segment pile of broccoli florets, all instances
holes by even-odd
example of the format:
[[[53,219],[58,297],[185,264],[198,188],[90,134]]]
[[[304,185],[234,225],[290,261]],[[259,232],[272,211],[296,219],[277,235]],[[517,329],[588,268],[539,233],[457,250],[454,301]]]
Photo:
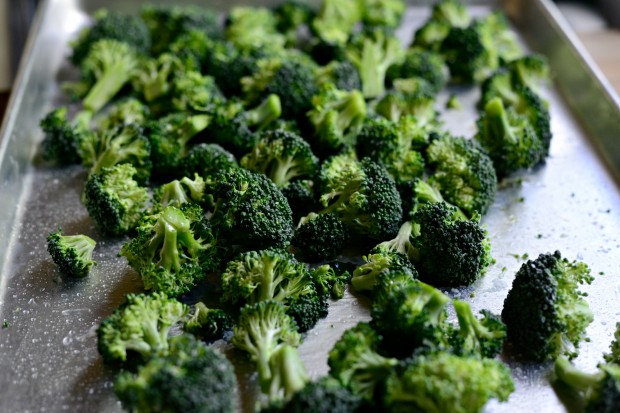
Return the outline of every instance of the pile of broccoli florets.
[[[86,170],[82,200],[99,238],[123,240],[119,253],[142,280],[144,292],[127,294],[125,302],[102,322],[97,331],[99,353],[116,375],[115,390],[125,410],[141,412],[233,412],[239,408],[237,378],[231,361],[208,344],[223,339],[255,367],[254,381],[261,394],[256,407],[265,412],[479,412],[490,398],[505,402],[514,390],[510,369],[497,358],[508,342],[509,353],[537,362],[556,360],[557,377],[582,392],[591,412],[618,401],[618,345],[598,374],[587,379],[578,377],[560,355],[574,356],[592,316],[578,285],[593,281],[587,265],[562,258],[559,252],[543,255],[520,268],[500,316],[484,310],[476,316],[468,303],[437,288],[468,287],[482,277],[493,260],[484,218],[494,202],[499,180],[545,162],[551,141],[549,109],[540,94],[550,72],[544,57],[524,54],[501,12],[474,19],[458,0],[439,0],[408,46],[394,35],[406,9],[404,0],[323,0],[318,9],[298,0],[287,0],[274,7],[234,7],[225,15],[200,7],[145,5],[138,16],[100,10],[72,43],[71,61],[79,70],[79,80],[63,85],[75,104],[50,111],[41,121],[43,159],[59,168],[80,163]],[[297,350],[307,332],[328,315],[329,305],[350,290],[370,297],[370,319],[346,331],[329,352],[329,375],[312,381]],[[444,128],[436,100],[439,93],[454,84],[481,88],[477,132],[473,138],[452,135]],[[60,228],[47,237],[49,253],[63,274],[84,278],[93,267],[94,240],[84,235],[62,235]]]

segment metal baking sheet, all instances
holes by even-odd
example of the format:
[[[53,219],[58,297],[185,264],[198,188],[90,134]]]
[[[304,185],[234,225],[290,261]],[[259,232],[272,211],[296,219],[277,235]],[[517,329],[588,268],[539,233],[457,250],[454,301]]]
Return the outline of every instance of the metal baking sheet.
[[[0,325],[0,412],[118,412],[122,410],[113,393],[113,372],[104,367],[97,353],[95,331],[100,321],[122,302],[125,293],[141,291],[139,279],[116,253],[124,240],[105,240],[98,234],[79,200],[86,172],[79,167],[54,169],[43,166],[37,158],[37,147],[42,138],[37,121],[61,99],[57,81],[72,74],[64,59],[68,53],[67,42],[87,20],[87,14],[101,7],[135,12],[143,2],[50,0],[41,5],[26,51],[0,136]],[[499,6],[508,13],[524,44],[549,57],[556,81],[543,95],[549,101],[554,138],[547,164],[502,184],[495,203],[484,220],[490,233],[495,261],[484,278],[468,289],[447,291],[450,295],[470,301],[474,310],[485,308],[498,313],[524,256],[560,249],[565,257],[587,261],[597,279],[585,289],[596,318],[588,330],[591,341],[583,344],[577,366],[592,371],[609,345],[616,321],[620,319],[619,235],[620,221],[620,193],[616,184],[620,165],[620,113],[618,100],[564,22],[553,4],[546,0],[508,0],[502,3],[478,1],[472,8],[474,14],[485,14]],[[327,372],[326,354],[345,329],[369,317],[365,298],[348,294],[343,300],[331,303],[329,316],[308,333],[299,350],[311,377],[316,378]],[[484,410],[491,412],[565,411],[547,382],[549,367],[507,361],[513,371],[517,388],[507,404],[490,402]],[[83,232],[99,241],[94,257],[99,263],[87,279],[75,281],[63,279],[47,255],[45,237],[60,225],[69,233]],[[465,110],[448,112],[443,119],[454,134],[473,136],[476,116],[473,106],[479,95],[475,87],[449,90],[458,93]],[[216,344],[233,357],[241,381],[242,411],[253,412],[255,386],[250,364],[235,353],[226,342]],[[412,3],[399,35],[408,43],[415,27],[428,17],[428,2]],[[241,1],[201,2],[223,10]],[[448,93],[439,97],[440,108],[447,99]]]

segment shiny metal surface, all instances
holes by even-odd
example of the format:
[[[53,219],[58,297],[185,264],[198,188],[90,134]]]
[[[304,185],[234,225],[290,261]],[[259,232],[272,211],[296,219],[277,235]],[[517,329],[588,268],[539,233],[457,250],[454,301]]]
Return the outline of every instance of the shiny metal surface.
[[[59,99],[58,81],[70,72],[63,60],[68,52],[66,42],[86,20],[86,14],[102,6],[130,11],[137,9],[140,2],[52,0],[42,6],[29,43],[0,138],[0,324],[5,320],[9,326],[0,329],[0,412],[121,412],[121,408],[113,393],[112,372],[105,368],[97,354],[95,328],[121,302],[125,293],[140,290],[139,279],[116,253],[124,240],[104,240],[99,236],[79,200],[85,173],[81,168],[50,169],[37,162],[36,151],[42,136],[37,122]],[[585,260],[591,267],[597,281],[587,287],[589,303],[597,318],[588,330],[591,341],[584,344],[576,365],[592,371],[609,345],[616,320],[620,320],[620,259],[620,194],[614,178],[620,167],[620,148],[616,147],[620,126],[620,112],[616,101],[571,35],[558,17],[553,5],[545,0],[509,0],[504,3],[523,39],[532,49],[549,55],[558,88],[546,90],[545,97],[550,103],[554,136],[547,164],[502,184],[496,203],[485,218],[496,261],[485,277],[468,289],[447,291],[451,295],[469,300],[475,310],[486,308],[499,313],[517,268],[523,263],[523,253],[535,258],[539,253],[559,249],[567,258]],[[312,378],[327,373],[326,353],[344,330],[369,316],[365,299],[349,294],[343,300],[331,304],[329,316],[308,333],[299,350]],[[94,257],[99,263],[87,279],[75,281],[62,279],[49,258],[45,246],[46,235],[60,226],[70,233],[83,232],[99,241]],[[547,383],[548,367],[509,362],[518,388],[507,404],[489,403],[486,412],[560,412],[564,409]],[[475,129],[477,89],[459,88],[439,97],[440,109],[450,93],[457,92],[465,110],[445,112],[444,121],[455,134],[473,136]],[[252,366],[224,342],[216,345],[233,357],[241,382],[242,410],[249,413],[254,407]],[[399,34],[405,42],[410,40],[413,29],[427,17],[429,9],[413,5]],[[488,2],[473,9],[476,14],[489,12]],[[222,7],[241,2],[223,2],[203,2]]]

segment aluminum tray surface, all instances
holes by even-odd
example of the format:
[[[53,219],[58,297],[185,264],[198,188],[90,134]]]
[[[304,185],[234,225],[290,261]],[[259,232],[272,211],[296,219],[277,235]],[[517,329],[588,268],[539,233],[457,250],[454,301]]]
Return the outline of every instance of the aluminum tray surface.
[[[64,60],[68,53],[67,42],[87,20],[87,14],[102,6],[125,11],[136,10],[140,2],[51,0],[42,7],[27,49],[0,140],[0,322],[7,321],[0,330],[0,412],[118,412],[122,410],[113,393],[113,372],[105,368],[97,352],[95,331],[100,321],[122,302],[125,293],[140,291],[139,278],[116,253],[124,240],[105,240],[98,234],[79,199],[86,172],[80,167],[53,169],[40,164],[35,151],[42,137],[37,121],[61,99],[57,81],[72,76]],[[490,234],[495,262],[486,275],[472,287],[447,291],[452,296],[468,300],[475,311],[485,308],[498,313],[525,254],[532,258],[543,252],[559,250],[570,259],[580,259],[588,263],[597,279],[584,289],[596,318],[587,331],[591,340],[583,344],[576,366],[592,371],[608,347],[619,315],[620,282],[618,258],[620,218],[620,194],[606,161],[615,170],[614,158],[620,155],[609,149],[601,156],[596,147],[608,148],[603,137],[620,123],[620,113],[589,67],[552,17],[553,6],[545,0],[507,1],[506,5],[518,28],[532,49],[565,51],[577,64],[567,67],[557,64],[557,56],[549,56],[563,94],[552,88],[543,93],[550,105],[554,138],[547,164],[502,184],[496,201],[484,220]],[[299,350],[311,377],[316,378],[327,373],[326,354],[345,329],[368,317],[368,301],[348,293],[344,299],[330,304],[330,314],[308,333]],[[507,404],[488,403],[485,412],[565,412],[547,381],[549,367],[507,361],[512,369],[517,388]],[[84,233],[99,241],[94,257],[99,262],[88,278],[76,281],[63,279],[46,252],[45,236],[60,226],[68,233]],[[472,136],[475,132],[477,88],[457,88],[439,97],[438,108],[442,108],[450,92],[457,93],[465,109],[446,112],[443,119],[454,134]],[[223,340],[216,345],[233,357],[241,384],[242,411],[253,412],[255,387],[251,364],[234,352]],[[412,5],[398,34],[408,43],[415,28],[429,15],[427,6]],[[588,109],[585,124],[611,125],[606,132],[586,134],[566,102]],[[584,104],[581,97],[612,103],[599,110]],[[471,8],[475,15],[488,13],[492,6],[489,2]],[[591,87],[582,89],[565,80],[573,75]]]

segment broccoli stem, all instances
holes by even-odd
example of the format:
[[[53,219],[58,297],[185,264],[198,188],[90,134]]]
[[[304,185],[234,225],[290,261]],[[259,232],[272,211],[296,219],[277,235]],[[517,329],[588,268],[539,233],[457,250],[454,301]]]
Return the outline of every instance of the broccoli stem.
[[[258,106],[252,110],[246,111],[244,115],[249,126],[258,131],[262,130],[272,122],[280,117],[282,112],[281,103],[279,96],[274,94],[271,94]]]
[[[555,373],[558,379],[575,390],[581,391],[585,391],[589,389],[601,379],[600,373],[590,374],[580,371],[571,364],[569,360],[563,357],[559,357],[555,362]]]
[[[164,240],[160,254],[160,259],[158,264],[169,271],[174,267],[174,271],[178,272],[181,266],[180,262],[179,253],[177,247],[177,231],[173,227],[166,223],[164,223],[165,231]]]
[[[92,239],[83,235],[71,235],[67,236],[64,236],[63,242],[65,243],[67,247],[74,248],[80,257],[84,259],[85,258],[89,260],[91,259],[93,250],[95,248],[96,242]]]
[[[90,123],[93,117],[93,112],[87,110],[83,110],[78,112],[72,122],[72,124],[77,130],[82,131],[86,131],[90,130]]]
[[[413,223],[410,221],[405,221],[401,226],[396,237],[392,240],[381,243],[378,247],[396,251],[402,253],[406,255],[411,259],[417,258],[417,252],[413,246],[411,242],[411,238],[413,234]]]
[[[278,159],[275,167],[269,175],[272,180],[277,187],[281,188],[289,182],[295,177],[300,175],[295,168],[296,163],[293,157],[289,156],[290,157],[283,157],[282,159]]]
[[[356,119],[365,118],[367,111],[367,109],[364,97],[360,91],[351,91],[348,95],[336,108],[338,112],[337,121],[337,129],[343,131],[343,134]]]
[[[295,393],[305,387],[309,380],[304,366],[296,349],[289,345],[284,345],[275,351],[270,360],[271,370],[273,374],[268,395],[270,402],[281,398],[288,399]]]
[[[100,78],[96,82],[83,101],[83,105],[86,110],[96,113],[113,98],[130,78],[130,73],[124,60],[121,59],[107,68]]]
[[[186,119],[175,132],[176,132],[177,136],[176,138],[179,143],[181,147],[184,147],[190,139],[203,130],[209,125],[210,121],[210,115],[195,115]]]
[[[504,106],[500,98],[493,98],[485,107],[486,121],[487,127],[489,130],[489,135],[494,137],[493,141],[495,149],[502,146],[502,142],[508,142],[512,144],[516,143],[518,140],[512,130],[512,128],[508,120]]]

